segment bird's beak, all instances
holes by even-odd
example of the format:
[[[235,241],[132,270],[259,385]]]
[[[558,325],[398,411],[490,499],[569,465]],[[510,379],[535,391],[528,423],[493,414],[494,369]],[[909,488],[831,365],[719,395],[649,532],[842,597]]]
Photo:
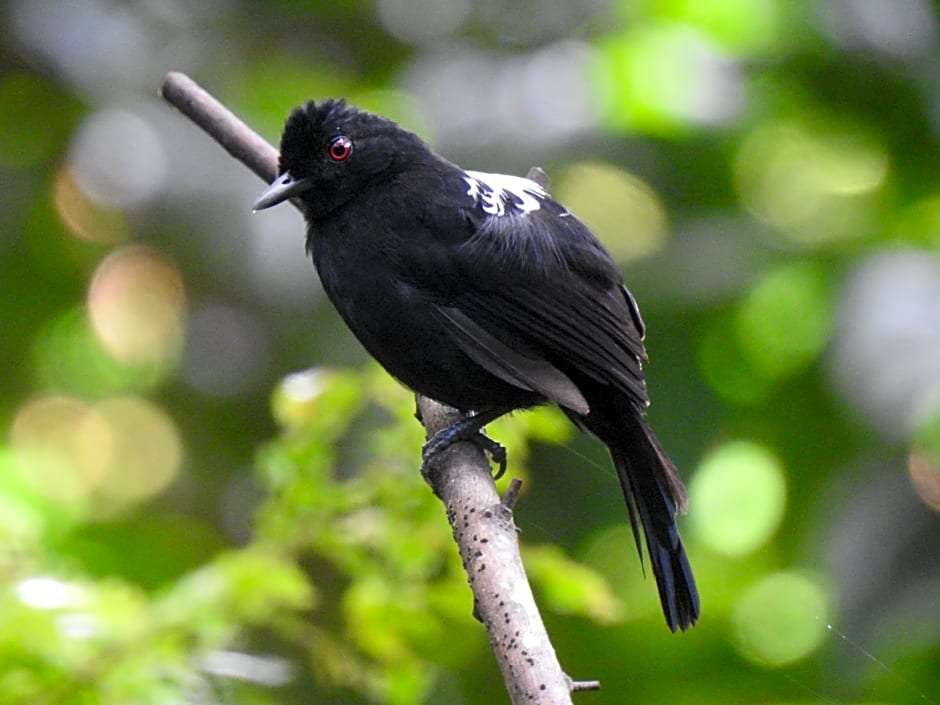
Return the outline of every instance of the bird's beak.
[[[313,185],[310,177],[296,180],[286,171],[281,175],[258,197],[253,206],[253,212],[269,208],[310,189]]]

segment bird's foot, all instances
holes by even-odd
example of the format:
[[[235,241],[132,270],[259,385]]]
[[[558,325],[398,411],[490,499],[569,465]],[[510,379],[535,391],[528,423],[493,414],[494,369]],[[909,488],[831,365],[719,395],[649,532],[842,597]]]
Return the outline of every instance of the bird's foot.
[[[486,435],[481,427],[490,420],[489,415],[478,414],[461,420],[446,428],[439,431],[429,440],[425,443],[422,449],[422,461],[421,472],[423,477],[427,480],[431,471],[430,465],[433,458],[456,442],[467,441],[474,443],[498,466],[493,479],[498,479],[505,473],[507,462],[507,456],[505,448],[500,444]]]
[[[494,480],[500,479],[505,473],[507,465],[507,453],[505,447],[491,438],[481,429],[474,438],[469,439],[484,451],[497,466],[496,472],[493,476]]]

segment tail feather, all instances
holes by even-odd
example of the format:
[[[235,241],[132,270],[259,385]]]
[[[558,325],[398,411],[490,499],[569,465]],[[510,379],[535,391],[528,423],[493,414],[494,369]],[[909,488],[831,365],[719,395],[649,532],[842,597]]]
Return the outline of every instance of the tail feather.
[[[642,560],[640,534],[642,530],[666,621],[672,631],[685,630],[696,623],[700,613],[700,601],[692,572],[675,521],[677,511],[685,509],[686,495],[673,465],[664,452],[643,417],[636,415],[635,431],[615,444],[609,444],[610,451],[624,495],[637,548]]]

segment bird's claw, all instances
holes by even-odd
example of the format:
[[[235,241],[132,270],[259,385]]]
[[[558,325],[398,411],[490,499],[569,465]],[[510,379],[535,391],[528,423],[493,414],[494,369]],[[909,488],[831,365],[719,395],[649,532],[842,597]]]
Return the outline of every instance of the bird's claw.
[[[494,480],[498,480],[504,475],[507,465],[507,453],[505,447],[488,436],[482,430],[470,440],[483,450],[497,466],[496,471],[493,476]]]
[[[454,443],[461,441],[468,441],[477,445],[498,467],[493,477],[498,480],[505,472],[507,465],[507,455],[505,447],[489,437],[480,429],[472,427],[462,426],[458,423],[453,426],[441,430],[425,443],[422,449],[422,459],[421,472],[423,477],[428,481],[431,470],[430,465],[434,457],[448,448]]]

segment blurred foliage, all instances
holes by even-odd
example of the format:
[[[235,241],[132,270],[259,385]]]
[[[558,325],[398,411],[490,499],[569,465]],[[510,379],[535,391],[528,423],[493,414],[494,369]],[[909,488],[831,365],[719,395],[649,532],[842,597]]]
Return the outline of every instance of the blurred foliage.
[[[940,688],[940,256],[940,7],[927,0],[723,0],[483,0],[204,3],[6,0],[0,42],[0,290],[3,334],[0,341],[0,700],[4,703],[487,703],[507,700],[439,505],[417,473],[421,434],[410,395],[368,361],[323,297],[303,252],[302,222],[288,207],[251,217],[250,204],[262,185],[154,95],[165,71],[184,69],[274,141],[288,109],[304,100],[338,95],[400,121],[466,167],[523,174],[538,163],[552,176],[553,192],[590,223],[620,262],[648,323],[652,423],[689,482],[692,510],[683,532],[702,592],[703,622],[685,635],[665,630],[652,581],[638,567],[616,482],[602,448],[575,432],[556,409],[517,414],[489,428],[509,448],[510,475],[526,479],[517,513],[527,564],[563,664],[572,677],[601,679],[605,690],[577,697],[599,703],[933,703]]]

